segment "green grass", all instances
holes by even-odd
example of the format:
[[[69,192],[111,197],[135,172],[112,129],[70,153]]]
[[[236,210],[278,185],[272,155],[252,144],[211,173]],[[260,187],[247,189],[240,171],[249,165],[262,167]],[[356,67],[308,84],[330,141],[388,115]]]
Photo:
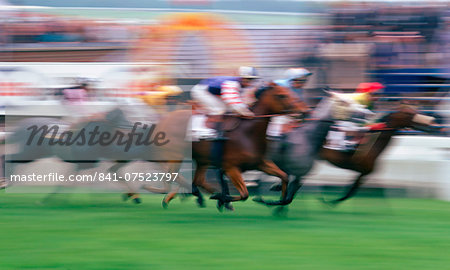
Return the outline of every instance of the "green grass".
[[[44,194],[15,194],[0,192],[0,269],[26,268],[31,269],[397,269],[450,269],[450,202],[419,199],[404,199],[356,198],[334,209],[325,208],[313,197],[300,198],[294,202],[286,217],[274,217],[269,209],[251,202],[235,203],[236,211],[232,213],[219,213],[211,200],[206,209],[198,209],[191,198],[184,203],[176,199],[166,211],[160,207],[160,195],[146,195],[142,205],[120,202],[118,194],[60,194],[50,203],[44,205],[36,203]]]

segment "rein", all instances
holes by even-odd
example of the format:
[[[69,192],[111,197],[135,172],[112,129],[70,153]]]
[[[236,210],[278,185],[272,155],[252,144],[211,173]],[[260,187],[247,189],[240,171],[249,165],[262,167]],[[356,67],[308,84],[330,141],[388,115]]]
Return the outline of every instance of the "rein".
[[[249,117],[242,116],[238,114],[223,114],[223,116],[228,117],[234,117],[242,119],[246,119],[261,118],[268,118],[277,116],[281,116],[283,114],[273,114],[257,115]]]
[[[281,116],[289,116],[289,114],[273,114],[257,115],[250,117],[241,116],[237,114],[225,114],[222,116],[230,116],[238,118],[246,119],[261,118],[267,118]],[[319,120],[318,118],[304,118],[305,121],[312,121]]]

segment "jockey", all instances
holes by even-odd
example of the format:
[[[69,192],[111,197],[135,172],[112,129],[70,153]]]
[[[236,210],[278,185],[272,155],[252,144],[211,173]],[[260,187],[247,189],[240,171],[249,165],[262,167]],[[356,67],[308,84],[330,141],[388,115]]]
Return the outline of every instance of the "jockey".
[[[275,80],[274,82],[279,85],[287,88],[293,91],[303,101],[305,101],[304,97],[303,88],[307,81],[309,76],[311,76],[313,73],[308,70],[304,68],[291,68],[286,71],[284,75],[285,79]],[[274,139],[278,139],[294,127],[294,122],[291,117],[285,116],[276,116],[278,117],[273,117],[268,128],[268,136]]]
[[[290,68],[284,73],[285,77],[284,79],[276,80],[274,82],[279,85],[290,89],[297,94],[300,99],[304,100],[304,96],[303,89],[308,79],[308,77],[312,75],[313,73],[308,70],[304,68]]]
[[[254,80],[259,78],[255,68],[243,66],[239,68],[239,77],[232,77],[224,76],[214,77],[202,80],[200,83],[194,86],[191,91],[192,98],[200,103],[206,110],[208,115],[222,115],[229,109],[243,116],[250,117],[254,115],[243,101],[241,95],[242,90],[252,86]]]
[[[373,118],[374,114],[371,110],[373,109],[373,93],[374,93],[385,87],[381,84],[376,82],[371,83],[360,83],[354,93],[343,94],[339,94],[343,99],[347,99],[360,105],[365,109],[365,113],[354,113],[349,115],[345,107],[338,108],[340,116],[340,121],[337,121],[333,131],[328,134],[334,136],[334,138],[329,137],[328,139],[334,140],[333,145],[341,145],[335,149],[348,150],[355,150],[355,148],[359,142],[361,135],[368,131],[376,131],[386,127],[384,123],[372,123],[371,121]]]
[[[153,86],[151,91],[141,92],[138,96],[141,100],[152,108],[157,114],[162,115],[172,109],[169,105],[173,105],[170,101],[180,95],[184,91],[180,87],[176,86],[168,85],[162,85],[158,86]]]
[[[227,76],[223,76],[208,78],[203,80],[192,88],[191,93],[192,98],[196,101],[206,110],[206,114],[212,117],[212,121],[217,123],[216,128],[219,139],[221,136],[221,116],[229,109],[245,117],[250,117],[254,116],[242,99],[241,93],[244,89],[249,88],[253,85],[254,80],[259,78],[254,67],[243,66],[238,69],[239,76],[235,77]]]
[[[63,96],[65,101],[70,104],[80,104],[88,100],[88,94],[90,86],[91,81],[89,79],[83,78],[76,78],[75,81],[75,85],[71,87],[66,88],[62,90]]]
[[[356,89],[356,93],[360,93],[361,95],[355,99],[359,104],[364,105],[370,110],[373,110],[373,103],[374,99],[373,94],[378,91],[385,88],[384,87],[381,83],[376,82],[372,82],[370,83],[360,83]]]
[[[154,90],[152,91],[148,91],[138,96],[147,104],[151,106],[156,106],[167,105],[167,103],[170,97],[173,97],[179,95],[183,92],[183,90],[177,86],[162,85],[160,86],[156,86]]]

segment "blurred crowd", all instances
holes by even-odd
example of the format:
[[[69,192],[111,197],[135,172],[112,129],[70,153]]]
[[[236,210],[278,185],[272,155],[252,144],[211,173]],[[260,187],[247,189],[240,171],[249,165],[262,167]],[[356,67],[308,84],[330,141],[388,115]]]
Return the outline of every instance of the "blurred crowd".
[[[383,5],[378,4],[360,4],[346,5],[342,7],[330,10],[330,31],[325,42],[340,43],[368,43],[373,45],[372,52],[374,67],[392,67],[434,65],[444,63],[443,54],[449,53],[448,44],[450,36],[450,14],[447,5],[435,5],[407,6],[387,4]]]
[[[148,22],[98,19],[88,19],[84,17],[48,15],[43,12],[17,10],[0,13],[4,15],[0,21],[0,44],[19,49],[21,45],[32,46],[63,44],[69,43],[74,46],[97,43],[121,42],[124,53],[114,58],[112,53],[107,52],[105,57],[99,58],[88,54],[80,56],[67,52],[67,62],[75,62],[83,57],[92,61],[109,62],[140,62],[163,63],[172,77],[199,79],[214,75],[232,75],[227,72],[242,64],[256,66],[261,70],[262,75],[268,79],[277,79],[278,74],[273,67],[283,70],[288,67],[304,67],[315,73],[306,88],[320,88],[326,86],[342,89],[354,89],[359,82],[367,81],[367,71],[389,68],[448,68],[450,29],[450,12],[446,3],[438,4],[422,3],[418,5],[403,5],[399,3],[344,3],[329,4],[319,15],[310,15],[320,18],[318,25],[285,26],[271,25],[241,25],[237,22],[226,24],[227,20],[213,14],[189,13],[175,13],[170,22],[157,21],[152,24]],[[63,57],[52,59],[52,54],[44,54],[48,62],[64,62]]]
[[[120,22],[100,20],[93,20],[68,17],[55,16],[41,13],[29,12],[8,12],[7,16],[3,16],[3,18],[0,22],[0,43],[7,44],[42,43],[70,42],[75,43],[104,42],[126,42],[132,39],[132,30],[130,26]]]
[[[447,45],[450,38],[450,14],[447,4],[438,5],[404,6],[400,4],[384,3],[363,4],[359,3],[341,3],[324,10],[321,18],[323,25],[301,27],[298,31],[293,30],[279,31],[279,35],[270,29],[263,29],[266,35],[257,29],[230,32],[232,36],[246,35],[256,54],[263,50],[268,51],[261,58],[275,58],[279,61],[257,60],[263,64],[299,64],[292,61],[298,61],[311,69],[320,64],[321,58],[336,55],[344,55],[349,51],[354,54],[360,51],[363,55],[369,54],[371,58],[369,64],[371,68],[413,66],[435,66],[445,64],[445,57],[450,51]],[[73,43],[110,42],[132,42],[142,38],[142,33],[146,31],[138,21],[131,22],[50,15],[36,12],[10,11],[0,20],[0,44],[48,43],[69,42]],[[183,44],[184,36],[179,36],[181,50],[185,50],[185,54],[199,46],[187,44],[190,49]],[[193,61],[202,57],[201,53],[197,51]],[[230,59],[227,53],[220,62]],[[239,58],[246,54],[246,50],[241,50]],[[235,45],[239,41],[229,42],[230,46]],[[271,40],[276,34],[277,42]],[[360,44],[355,46],[341,44]],[[193,40],[190,35],[187,40]],[[162,57],[163,53],[156,53]],[[158,47],[153,50],[162,50]]]

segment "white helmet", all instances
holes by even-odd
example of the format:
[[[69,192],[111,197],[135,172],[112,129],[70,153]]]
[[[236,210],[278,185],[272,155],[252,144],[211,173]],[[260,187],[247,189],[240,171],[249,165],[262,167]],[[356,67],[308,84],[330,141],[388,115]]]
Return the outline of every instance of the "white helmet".
[[[305,79],[311,75],[314,74],[308,70],[304,68],[289,68],[285,73],[285,78],[289,80],[300,79]]]
[[[255,79],[259,78],[259,77],[255,68],[253,67],[246,66],[242,66],[240,67],[239,68],[238,73],[241,78],[251,79]]]

